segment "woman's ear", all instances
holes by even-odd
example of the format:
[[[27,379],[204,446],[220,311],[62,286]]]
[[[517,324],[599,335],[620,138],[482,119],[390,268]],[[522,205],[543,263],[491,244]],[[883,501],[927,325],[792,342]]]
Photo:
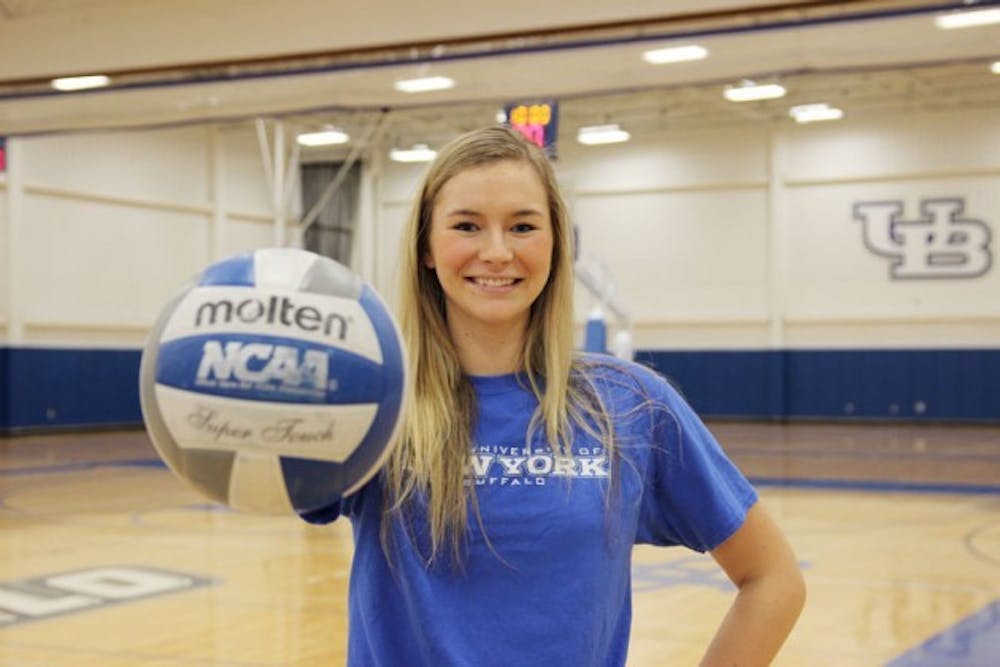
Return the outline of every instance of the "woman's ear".
[[[423,263],[426,268],[431,269],[435,269],[435,264],[432,256],[430,252],[426,252],[423,257]]]

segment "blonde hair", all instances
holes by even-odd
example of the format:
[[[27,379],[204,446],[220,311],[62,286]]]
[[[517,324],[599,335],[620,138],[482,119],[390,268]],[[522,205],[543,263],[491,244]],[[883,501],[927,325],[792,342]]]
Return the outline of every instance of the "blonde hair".
[[[383,545],[387,550],[386,538],[393,515],[406,511],[406,502],[419,497],[426,499],[430,541],[429,561],[435,559],[447,543],[454,557],[461,556],[471,502],[478,519],[474,484],[468,482],[472,427],[476,413],[475,394],[460,365],[457,351],[448,333],[444,294],[434,271],[425,266],[433,207],[440,190],[452,177],[468,169],[501,161],[518,161],[531,165],[546,191],[553,236],[553,253],[547,282],[531,309],[521,353],[521,370],[539,404],[526,437],[542,427],[555,455],[571,456],[572,423],[578,424],[613,446],[609,423],[598,396],[574,360],[572,227],[552,166],[543,152],[509,127],[493,126],[466,133],[445,146],[430,166],[403,232],[400,266],[399,319],[409,359],[409,397],[400,440],[384,470],[387,514],[383,523]]]

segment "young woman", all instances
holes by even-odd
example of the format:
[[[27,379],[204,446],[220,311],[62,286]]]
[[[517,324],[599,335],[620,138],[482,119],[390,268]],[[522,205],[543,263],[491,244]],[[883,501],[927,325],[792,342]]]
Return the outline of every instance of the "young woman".
[[[355,546],[349,597],[349,665],[448,665],[560,665],[604,667],[625,664],[631,615],[630,561],[633,544],[678,545],[711,553],[739,591],[704,655],[705,665],[765,665],[773,658],[793,626],[804,602],[804,585],[792,551],[751,486],[727,458],[708,430],[664,379],[644,367],[608,356],[574,353],[571,226],[550,164],[541,152],[510,129],[498,126],[467,133],[444,148],[429,170],[406,229],[402,246],[400,323],[408,349],[412,385],[401,439],[385,468],[363,491],[305,519],[322,523],[346,514],[353,523]]]

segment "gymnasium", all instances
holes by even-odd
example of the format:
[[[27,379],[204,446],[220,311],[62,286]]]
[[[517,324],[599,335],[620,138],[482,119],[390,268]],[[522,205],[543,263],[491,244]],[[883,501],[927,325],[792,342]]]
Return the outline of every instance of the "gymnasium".
[[[561,0],[505,3],[287,0],[0,0],[0,666],[296,667],[345,664],[352,535],[348,520],[317,527],[290,517],[241,512],[209,499],[171,473],[151,441],[139,400],[143,349],[165,306],[208,265],[264,248],[304,249],[347,265],[391,305],[396,298],[399,240],[421,177],[436,149],[462,132],[496,123],[508,123],[549,151],[576,231],[576,325],[580,347],[635,359],[669,377],[757,489],[793,545],[809,587],[805,611],[774,664],[786,667],[985,667],[1000,664],[1000,94],[1000,1]],[[707,554],[637,546],[632,562],[634,612],[629,666],[696,665],[734,591]],[[197,311],[200,325],[256,322],[344,340],[357,320],[292,297],[236,301],[220,296]]]

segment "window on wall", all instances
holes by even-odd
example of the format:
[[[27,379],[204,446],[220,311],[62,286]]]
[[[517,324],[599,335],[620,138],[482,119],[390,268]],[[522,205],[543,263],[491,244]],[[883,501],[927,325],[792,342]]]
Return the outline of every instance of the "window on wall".
[[[305,217],[321,199],[326,199],[318,215],[305,231],[303,242],[306,249],[321,255],[329,257],[345,265],[350,266],[358,212],[360,181],[360,164],[355,162],[336,187],[331,196],[327,193],[341,169],[342,162],[303,163],[301,170],[302,211]]]

